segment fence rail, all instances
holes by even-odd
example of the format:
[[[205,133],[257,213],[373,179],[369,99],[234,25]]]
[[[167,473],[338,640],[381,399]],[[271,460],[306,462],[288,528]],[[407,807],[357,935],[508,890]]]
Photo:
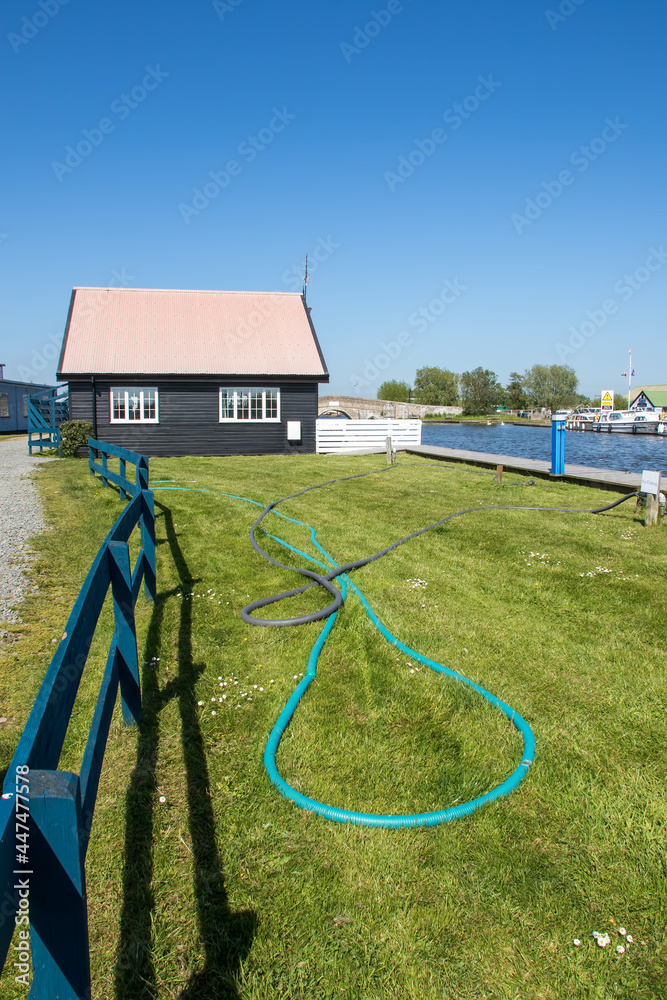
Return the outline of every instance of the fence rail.
[[[148,459],[141,455],[120,447],[88,438],[90,475],[97,473],[101,476],[105,487],[111,482],[119,487],[121,495],[124,500],[128,495],[134,496],[142,490],[148,488],[148,476],[149,472]],[[108,457],[115,457],[119,459],[119,474],[108,468]],[[135,465],[135,483],[127,478],[127,463]],[[101,464],[95,461],[95,453],[101,458]]]
[[[316,423],[317,453],[342,453],[372,449],[385,451],[387,437],[391,437],[394,449],[421,444],[421,420],[371,419],[366,420],[326,419],[319,418]]]
[[[32,958],[31,1000],[51,1000],[56,997],[90,999],[90,970],[85,877],[85,861],[103,760],[115,703],[120,689],[124,723],[137,723],[141,716],[141,695],[134,610],[143,579],[147,598],[156,599],[155,526],[153,493],[147,489],[149,459],[127,452],[124,461],[137,460],[137,487],[124,479],[123,493],[135,492],[97,552],[71,613],[62,639],[41,686],[4,781],[0,810],[0,969],[5,960],[16,925],[20,941],[15,958],[27,957],[29,927]],[[114,630],[79,775],[57,769],[80,682],[97,625],[109,588],[113,598]],[[141,547],[135,566],[131,569],[128,540],[136,526],[140,527]],[[24,973],[27,985],[29,964],[21,961],[7,966],[16,974]],[[111,454],[124,451],[96,441],[99,450]]]

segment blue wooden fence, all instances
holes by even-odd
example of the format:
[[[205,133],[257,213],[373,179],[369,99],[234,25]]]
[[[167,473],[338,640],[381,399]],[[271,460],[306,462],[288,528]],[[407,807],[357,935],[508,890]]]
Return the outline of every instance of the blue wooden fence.
[[[103,478],[103,486],[107,487],[110,481],[120,488],[121,497],[125,499],[129,495],[133,496],[148,488],[148,477],[149,473],[148,458],[117,446],[88,438],[89,452],[89,465],[91,477],[97,472]],[[115,457],[119,459],[120,472],[116,473],[108,468],[108,457]],[[135,481],[133,482],[127,478],[127,463],[135,465]],[[100,457],[100,462],[96,462],[96,457]]]
[[[61,443],[60,424],[69,419],[67,387],[57,387],[30,395],[27,401],[29,455],[37,446],[41,453],[44,447],[51,449],[56,447],[61,454]],[[32,439],[36,434],[36,440]]]
[[[137,485],[125,480],[122,492],[134,494],[99,549],[69,617],[63,637],[42,684],[6,776],[0,808],[0,969],[5,961],[16,925],[19,933],[5,974],[29,980],[28,931],[32,956],[31,1000],[90,998],[90,973],[85,874],[85,860],[104,754],[117,695],[120,688],[124,723],[137,723],[141,716],[141,697],[134,610],[143,579],[147,598],[155,600],[156,584],[154,498],[148,488],[148,459],[126,451],[121,458],[137,465]],[[57,768],[83,670],[109,587],[113,595],[114,631],[79,775]],[[136,525],[140,525],[141,549],[133,570],[130,564],[128,540]],[[98,442],[91,442],[101,451],[116,455],[123,450]]]

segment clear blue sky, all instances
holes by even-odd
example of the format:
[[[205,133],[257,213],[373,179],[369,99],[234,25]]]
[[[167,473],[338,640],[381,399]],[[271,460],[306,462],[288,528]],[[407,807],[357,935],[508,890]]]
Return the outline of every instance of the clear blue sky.
[[[54,342],[61,340],[72,285],[295,290],[306,250],[320,256],[307,293],[335,392],[373,396],[383,378],[412,379],[418,366],[436,365],[460,371],[482,364],[502,379],[537,362],[572,364],[586,393],[625,386],[620,376],[632,346],[636,383],[667,382],[665,315],[667,232],[664,192],[667,137],[664,74],[667,7],[656,0],[469,1],[387,0],[184,2],[5,0],[1,13],[4,87],[0,257],[2,264],[2,356],[8,379],[30,369],[36,380],[54,380]]]

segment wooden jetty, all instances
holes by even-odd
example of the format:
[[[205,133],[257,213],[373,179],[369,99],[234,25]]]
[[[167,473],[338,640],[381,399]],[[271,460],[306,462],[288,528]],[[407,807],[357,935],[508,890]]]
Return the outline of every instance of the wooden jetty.
[[[550,473],[551,465],[549,461],[511,456],[490,454],[480,452],[434,446],[419,445],[401,449],[409,453],[436,459],[463,462],[469,464],[490,467],[502,466],[508,470],[524,472],[546,477],[619,492],[633,492],[639,489],[641,482],[641,474],[569,464],[565,464],[564,476],[552,477]]]

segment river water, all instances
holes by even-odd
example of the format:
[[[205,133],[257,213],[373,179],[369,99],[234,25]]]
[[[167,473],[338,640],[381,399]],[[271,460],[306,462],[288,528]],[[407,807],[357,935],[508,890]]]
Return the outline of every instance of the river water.
[[[422,444],[483,452],[493,454],[547,460],[551,459],[551,428],[510,424],[500,425],[472,424],[465,422],[457,424],[430,424],[425,421],[422,425]],[[667,476],[667,435],[635,435],[566,431],[565,462],[599,468],[641,473],[643,469],[660,470]]]

